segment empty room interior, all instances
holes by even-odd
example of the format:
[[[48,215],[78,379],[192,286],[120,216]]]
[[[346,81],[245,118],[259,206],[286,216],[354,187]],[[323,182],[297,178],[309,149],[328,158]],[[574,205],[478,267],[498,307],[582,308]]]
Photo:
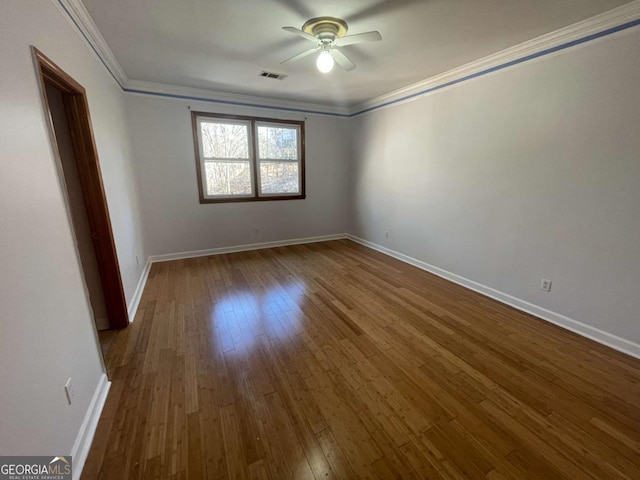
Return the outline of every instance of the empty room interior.
[[[0,243],[0,457],[3,475],[27,456],[69,468],[66,478],[81,479],[640,479],[640,0],[325,0],[136,0],[1,0]]]

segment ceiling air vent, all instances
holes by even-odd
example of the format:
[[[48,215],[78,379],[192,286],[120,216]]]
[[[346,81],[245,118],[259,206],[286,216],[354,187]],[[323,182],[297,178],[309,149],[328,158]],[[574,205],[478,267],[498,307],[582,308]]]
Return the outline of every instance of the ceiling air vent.
[[[262,71],[259,75],[259,76],[267,78],[282,80],[286,78],[287,76],[288,75],[264,71]]]

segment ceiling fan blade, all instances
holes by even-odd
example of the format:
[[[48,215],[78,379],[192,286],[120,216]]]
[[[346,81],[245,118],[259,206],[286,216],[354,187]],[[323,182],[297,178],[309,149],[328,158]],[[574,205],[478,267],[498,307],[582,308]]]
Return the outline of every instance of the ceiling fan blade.
[[[288,32],[296,34],[306,39],[317,43],[318,39],[312,35],[309,34],[301,30],[294,27],[283,27],[282,26],[283,30],[289,31]]]
[[[317,48],[313,48],[302,52],[291,57],[281,62],[281,64],[287,63],[289,62],[296,61],[306,56],[318,51],[320,49],[318,46]]]
[[[331,49],[331,53],[335,60],[338,65],[346,71],[350,71],[356,68],[355,64],[346,56],[340,51],[336,49]]]
[[[363,33],[351,35],[336,39],[335,44],[338,46],[344,46],[359,43],[365,42],[380,41],[382,38],[381,34],[377,31],[372,31]]]

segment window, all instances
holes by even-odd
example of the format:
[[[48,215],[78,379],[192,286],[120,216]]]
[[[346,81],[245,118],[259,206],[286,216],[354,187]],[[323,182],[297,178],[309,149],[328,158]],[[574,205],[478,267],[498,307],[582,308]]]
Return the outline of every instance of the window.
[[[199,185],[200,203],[209,203],[272,200],[299,199],[305,198],[304,143],[304,122],[192,112],[197,170]]]

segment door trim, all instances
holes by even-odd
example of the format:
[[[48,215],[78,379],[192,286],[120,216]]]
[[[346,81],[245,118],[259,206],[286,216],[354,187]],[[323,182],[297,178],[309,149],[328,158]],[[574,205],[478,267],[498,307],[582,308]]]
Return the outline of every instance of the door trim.
[[[51,83],[62,92],[77,166],[90,228],[95,250],[99,273],[102,282],[110,329],[125,329],[129,324],[128,314],[117,255],[102,178],[85,89],[38,49],[32,46],[31,50],[36,64],[38,80],[47,117],[50,135],[61,181],[66,194],[65,181],[49,104],[44,83]],[[71,220],[70,207],[66,198],[68,214]]]

